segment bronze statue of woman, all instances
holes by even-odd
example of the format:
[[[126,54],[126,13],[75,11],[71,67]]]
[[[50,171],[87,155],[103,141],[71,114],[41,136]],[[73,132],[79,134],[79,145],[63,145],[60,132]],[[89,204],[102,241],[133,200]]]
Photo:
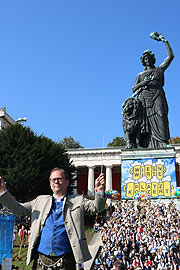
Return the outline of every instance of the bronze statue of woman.
[[[164,72],[168,67],[172,61],[174,57],[174,55],[169,43],[161,34],[156,32],[150,34],[150,37],[158,41],[161,41],[165,43],[167,51],[167,58],[157,67],[155,67],[155,62],[156,62],[154,54],[150,50],[146,50],[141,57],[141,62],[144,67],[144,71],[138,74],[134,85],[132,89],[134,93],[133,96],[137,96],[137,98],[141,101],[144,111],[144,122],[143,129],[141,132],[143,140],[142,141],[142,146],[146,148],[155,148],[166,147],[168,143],[170,136],[169,132],[168,111],[168,106],[167,102],[163,88],[164,84]]]

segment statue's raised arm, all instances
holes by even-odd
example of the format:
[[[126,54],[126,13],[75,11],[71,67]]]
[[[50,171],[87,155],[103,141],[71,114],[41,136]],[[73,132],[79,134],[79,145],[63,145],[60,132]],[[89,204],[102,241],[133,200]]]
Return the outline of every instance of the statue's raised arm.
[[[151,38],[155,40],[164,42],[166,46],[167,52],[167,58],[162,62],[164,63],[160,64],[160,67],[165,71],[171,63],[174,57],[174,54],[172,49],[167,39],[162,36],[162,35],[157,32],[152,32],[150,35]]]

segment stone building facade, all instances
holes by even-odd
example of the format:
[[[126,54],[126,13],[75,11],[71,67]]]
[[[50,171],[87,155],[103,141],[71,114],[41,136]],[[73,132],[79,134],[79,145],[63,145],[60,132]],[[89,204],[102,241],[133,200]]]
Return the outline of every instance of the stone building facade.
[[[124,157],[129,159],[140,158],[162,157],[167,158],[172,156],[172,152],[174,152],[176,168],[176,172],[177,186],[180,186],[180,145],[173,145],[175,146],[163,149],[154,150],[156,149],[124,150],[126,149],[121,147],[113,148],[109,148],[85,149],[69,149],[68,152],[70,159],[77,169],[77,192],[81,194],[86,194],[90,196],[94,195],[94,181],[97,176],[103,171],[106,176],[106,190],[114,189],[120,192],[121,186],[121,162]]]
[[[10,126],[11,125],[17,124],[16,123],[6,112],[6,108],[4,107],[5,108],[0,108],[0,130],[4,130],[5,128]]]

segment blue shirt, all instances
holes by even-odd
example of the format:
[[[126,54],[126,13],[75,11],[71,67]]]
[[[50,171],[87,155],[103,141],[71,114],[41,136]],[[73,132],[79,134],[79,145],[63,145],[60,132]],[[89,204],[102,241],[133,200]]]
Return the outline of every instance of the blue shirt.
[[[40,242],[38,246],[37,251],[46,255],[50,255],[51,252],[55,252],[53,253],[57,256],[72,253],[72,251],[66,231],[64,224],[63,215],[62,208],[63,210],[63,205],[64,195],[61,199],[57,199],[53,198],[52,207],[48,217],[47,218],[41,234]]]

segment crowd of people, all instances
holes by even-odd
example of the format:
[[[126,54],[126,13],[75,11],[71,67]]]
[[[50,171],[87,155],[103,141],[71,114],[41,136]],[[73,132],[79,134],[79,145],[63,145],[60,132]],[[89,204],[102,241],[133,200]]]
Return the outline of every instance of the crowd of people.
[[[95,266],[97,270],[122,269],[134,270],[137,269],[147,270],[151,269],[164,270],[180,270],[180,213],[177,209],[173,199],[168,204],[161,200],[153,201],[143,201],[139,202],[133,201],[119,201],[114,205],[111,204],[107,212],[106,219],[103,225],[96,222],[95,225],[95,231],[101,230],[102,240],[103,245],[100,253],[98,257],[95,261]],[[120,267],[115,269],[113,265],[118,264],[119,263]]]

